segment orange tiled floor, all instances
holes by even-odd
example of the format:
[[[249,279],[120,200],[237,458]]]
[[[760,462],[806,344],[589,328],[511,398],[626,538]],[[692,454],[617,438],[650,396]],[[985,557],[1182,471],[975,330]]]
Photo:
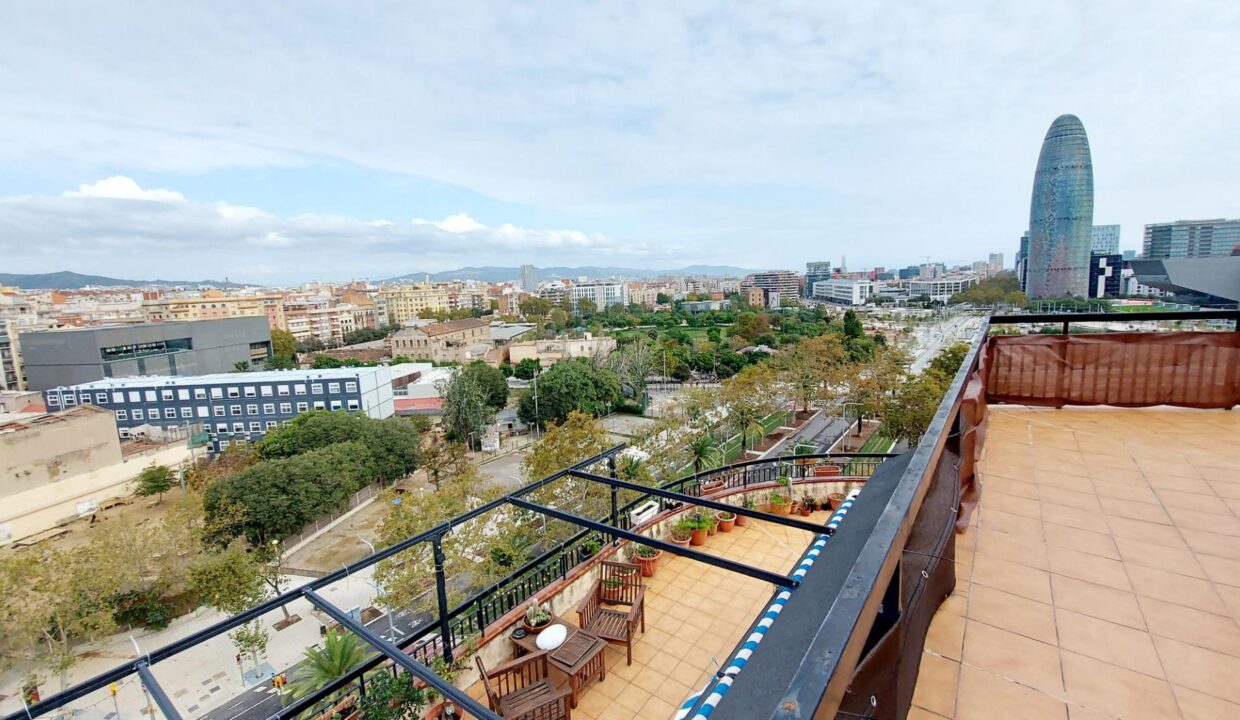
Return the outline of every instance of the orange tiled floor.
[[[1056,410],[992,406],[981,471],[984,483],[981,507],[968,533],[959,536],[957,593],[941,607],[931,626],[910,718],[1102,720],[1240,718],[1240,412],[1091,408]]]
[[[774,589],[770,584],[684,558],[670,558],[665,554],[655,577],[646,580],[646,632],[634,642],[632,666],[627,665],[623,646],[608,646],[606,681],[589,683],[583,690],[577,708],[572,711],[573,720],[669,720],[680,703],[707,681],[768,602]],[[717,534],[700,550],[772,571],[789,572],[812,539],[810,533],[754,520],[748,527]],[[484,696],[480,683],[473,683],[468,693],[480,699]],[[826,514],[816,512],[811,518],[823,523]],[[575,612],[566,617],[575,623]]]

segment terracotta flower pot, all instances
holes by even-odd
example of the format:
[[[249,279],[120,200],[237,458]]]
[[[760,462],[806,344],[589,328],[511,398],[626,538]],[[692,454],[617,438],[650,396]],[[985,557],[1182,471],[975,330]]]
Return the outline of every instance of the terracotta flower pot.
[[[672,543],[683,547],[689,545],[691,541],[691,536],[687,537],[682,540],[677,538],[673,535],[669,535],[667,539]]]
[[[735,520],[735,525],[738,527],[744,527],[748,525],[750,519],[746,516],[737,514]]]
[[[691,536],[690,545],[695,546],[700,546],[704,545],[708,536],[708,530],[704,528],[700,529],[693,529],[691,532]]]
[[[717,513],[716,517],[720,531],[726,533],[730,533],[737,521],[738,515],[732,514],[730,518],[724,519],[723,513]]]
[[[605,586],[602,587],[600,592],[602,600],[610,602],[617,602],[621,600],[623,595],[623,586],[618,586],[611,588]]]
[[[799,506],[800,515],[804,517],[809,517],[812,511],[810,507],[803,505]]]
[[[791,503],[787,502],[783,503],[770,503],[770,513],[778,515],[786,515],[790,514],[791,508]]]
[[[640,567],[642,576],[648,578],[654,576],[662,552],[661,550],[651,557],[644,557],[640,555],[635,555],[635,560]]]
[[[831,510],[837,510],[846,499],[846,495],[842,493],[831,493],[829,496]]]
[[[549,620],[541,625],[535,626],[531,624],[523,619],[522,623],[527,632],[533,634],[537,634],[551,625],[551,621]]]

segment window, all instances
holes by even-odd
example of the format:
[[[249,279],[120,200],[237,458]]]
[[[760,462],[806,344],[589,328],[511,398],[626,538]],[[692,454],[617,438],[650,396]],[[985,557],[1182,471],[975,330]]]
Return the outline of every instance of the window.
[[[311,383],[311,390],[312,394],[323,394],[323,387],[322,383]]]
[[[48,404],[54,406],[58,406],[60,403],[58,396],[50,395],[48,397]]]
[[[117,420],[128,420],[128,415],[127,411],[123,410],[117,410],[115,412]]]
[[[213,406],[213,412],[214,416],[220,417],[226,415],[225,407],[221,405]]]
[[[230,440],[220,440],[218,443],[219,448],[222,450],[230,445]]]
[[[350,399],[347,404],[348,410],[351,411],[355,411],[359,409],[360,405],[357,400]]]
[[[261,432],[262,430],[261,423],[258,421],[251,421],[249,424],[249,430],[252,432]]]
[[[71,394],[64,396],[63,401],[65,406],[71,406],[76,405],[76,398]]]
[[[340,392],[340,383],[336,382],[328,383],[328,391],[333,394],[336,394]]]
[[[212,399],[223,399],[223,392],[222,388],[214,387],[210,389],[210,395]]]
[[[126,439],[130,437],[130,432],[128,428],[122,427],[118,429],[119,438]]]
[[[135,420],[140,420],[144,419],[144,412],[141,408],[136,408],[132,410],[132,418]]]
[[[298,402],[296,407],[298,412],[306,412],[308,409],[308,403],[304,402]]]
[[[112,394],[112,401],[115,403],[123,403],[125,395],[123,392],[115,391]]]
[[[174,393],[172,389],[164,389],[160,391],[160,396],[162,401],[172,401],[174,398]]]
[[[219,433],[228,433],[228,425],[225,423],[216,423],[216,431]]]
[[[234,422],[232,426],[233,433],[245,433],[245,428],[244,423],[240,422]]]
[[[237,416],[242,414],[241,405],[229,405],[229,411],[230,415]]]
[[[289,396],[289,385],[278,385],[277,388],[277,394],[281,396]]]
[[[274,429],[278,425],[278,421],[266,421],[265,427],[268,430]]]
[[[183,418],[192,418],[194,414],[193,408],[189,407],[182,407],[180,410],[180,416]]]
[[[177,395],[179,400],[186,401],[190,399],[190,394],[188,389],[182,388],[177,390]]]
[[[284,402],[279,404],[280,413],[285,414],[290,414],[292,411],[292,407],[291,403]]]
[[[145,401],[151,403],[156,402],[156,398],[157,396],[155,390],[148,390],[144,391]]]
[[[177,415],[176,409],[172,408],[168,408],[164,409],[164,419],[176,419]]]
[[[104,392],[100,392],[95,394],[95,402],[101,404],[107,402],[107,394]]]
[[[325,409],[325,406],[323,401],[314,401],[313,405],[315,409]]]
[[[141,401],[141,393],[138,391],[129,391],[128,396],[130,402],[136,403]]]
[[[261,396],[265,397],[269,397],[273,395],[273,391],[272,386],[268,385],[264,385],[260,387]]]
[[[255,386],[245,386],[244,389],[244,396],[248,398],[255,397],[257,396],[257,390]]]
[[[272,403],[264,403],[262,407],[263,407],[263,414],[275,414],[275,405]]]
[[[208,406],[198,406],[196,409],[196,416],[200,418],[205,418],[209,416],[210,412]]]
[[[206,399],[207,395],[205,388],[194,388],[194,398],[198,400]]]
[[[357,392],[358,387],[356,382],[345,382],[345,388],[346,392]]]
[[[306,395],[306,386],[304,383],[294,384],[294,393],[297,395]]]
[[[246,413],[251,415],[258,414],[258,404],[246,404]]]
[[[227,396],[230,398],[236,398],[240,396],[240,391],[238,387],[227,387]]]
[[[342,405],[340,401],[334,400],[330,402],[330,410],[335,411],[341,409]]]

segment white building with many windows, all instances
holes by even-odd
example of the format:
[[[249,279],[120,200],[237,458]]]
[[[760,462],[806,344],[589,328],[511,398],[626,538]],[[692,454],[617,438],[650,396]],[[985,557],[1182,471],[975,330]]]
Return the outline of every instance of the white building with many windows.
[[[909,284],[909,295],[914,298],[922,296],[929,296],[932,301],[947,302],[952,295],[963,292],[980,281],[980,276],[973,274],[960,274],[930,279],[919,279],[911,280]]]
[[[54,388],[43,392],[47,409],[53,412],[91,403],[114,413],[120,438],[176,434],[195,424],[211,434],[212,448],[217,452],[232,443],[258,440],[269,430],[305,411],[317,409],[363,413],[378,420],[395,414],[394,396],[431,369],[429,363],[413,363],[390,366],[232,373],[179,377],[149,376],[105,379],[73,386]]]
[[[864,305],[874,293],[874,283],[868,280],[838,278],[814,283],[812,296],[816,299],[842,304],[853,305]]]

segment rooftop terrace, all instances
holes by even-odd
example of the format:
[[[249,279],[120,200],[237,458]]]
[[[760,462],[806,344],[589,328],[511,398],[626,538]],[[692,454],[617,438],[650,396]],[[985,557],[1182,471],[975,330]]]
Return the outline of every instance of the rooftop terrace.
[[[1240,441],[1240,415],[1224,410],[1081,408],[1056,409],[992,406],[979,472],[986,489],[969,530],[957,539],[957,587],[933,619],[923,655],[911,718],[1062,718],[1066,720],[1240,718]]]

